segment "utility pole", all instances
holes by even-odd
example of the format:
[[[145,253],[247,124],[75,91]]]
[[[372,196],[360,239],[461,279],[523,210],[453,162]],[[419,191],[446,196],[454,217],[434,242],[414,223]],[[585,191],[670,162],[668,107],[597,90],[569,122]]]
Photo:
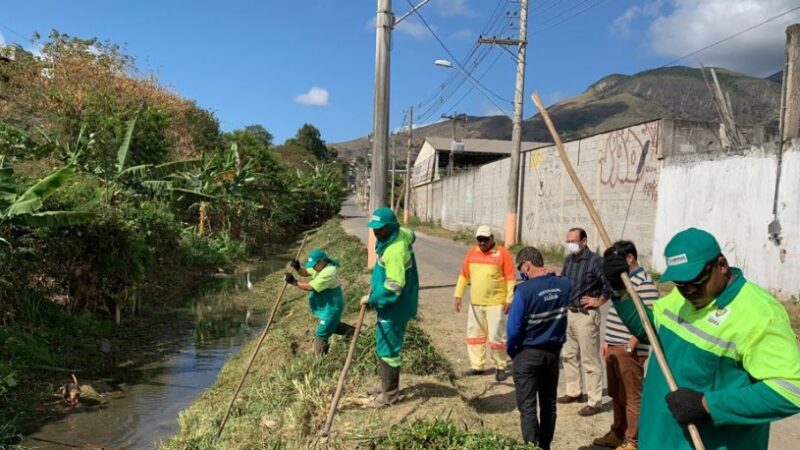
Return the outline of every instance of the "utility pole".
[[[508,180],[507,211],[505,219],[504,236],[505,245],[510,247],[518,242],[519,198],[520,164],[521,142],[521,131],[523,108],[523,98],[526,63],[527,28],[528,0],[520,0],[519,35],[517,40],[507,39],[491,39],[479,38],[479,43],[484,43],[502,45],[518,45],[514,105],[514,111],[512,119],[512,148],[510,160],[510,168]]]
[[[405,191],[404,202],[403,223],[408,226],[409,217],[411,184],[412,180],[411,159],[412,146],[413,120],[413,106],[411,106],[409,110],[409,119],[408,144],[406,166]]]
[[[458,142],[456,134],[456,122],[460,120],[466,122],[467,118],[466,114],[459,114],[455,112],[450,115],[443,115],[440,117],[450,119],[452,124],[452,142]],[[453,174],[454,166],[454,156],[453,145],[451,142],[451,149],[449,153],[449,158],[448,162],[447,175],[450,176]]]
[[[390,201],[389,199],[390,206],[393,211],[396,211],[395,194],[394,196],[395,186],[396,160],[396,136],[392,134],[391,139],[391,146],[392,150],[391,163],[390,194]]]
[[[386,185],[389,126],[389,112],[390,58],[392,30],[395,23],[391,8],[391,0],[377,0],[375,73],[373,109],[373,137],[371,181],[369,208],[370,213],[379,207],[386,205]],[[374,234],[368,229],[368,259],[367,264],[369,269],[374,266],[376,259]]]

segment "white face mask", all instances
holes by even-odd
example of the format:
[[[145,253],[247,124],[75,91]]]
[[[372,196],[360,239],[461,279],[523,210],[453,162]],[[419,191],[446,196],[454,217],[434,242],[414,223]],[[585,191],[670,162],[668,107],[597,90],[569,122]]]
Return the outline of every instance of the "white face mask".
[[[580,247],[578,243],[566,243],[565,245],[566,251],[570,254],[575,254],[579,252],[580,251]]]

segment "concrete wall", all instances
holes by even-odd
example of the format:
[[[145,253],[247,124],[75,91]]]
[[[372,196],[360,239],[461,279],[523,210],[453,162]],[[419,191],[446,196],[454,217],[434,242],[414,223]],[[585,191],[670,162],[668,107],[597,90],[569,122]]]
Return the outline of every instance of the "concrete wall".
[[[621,237],[623,230],[627,237],[638,242],[647,242],[642,251],[643,260],[648,261],[655,219],[656,194],[660,164],[658,158],[661,121],[655,121],[606,133],[564,144],[571,161],[600,214],[611,237]],[[578,226],[586,228],[592,248],[601,247],[600,239],[587,213],[558,156],[555,146],[549,146],[522,154],[521,162],[523,169],[523,190],[521,198],[521,236],[523,241],[534,245],[551,246],[561,245],[569,228]],[[509,159],[504,159],[415,189],[413,206],[417,215],[425,220],[439,222],[446,228],[455,230],[472,229],[483,223],[492,226],[497,236],[502,237],[506,209]],[[642,152],[646,147],[645,158],[641,160]]]
[[[658,183],[661,163],[658,159],[661,121],[654,121],[564,144],[570,160],[600,216],[612,240],[622,237],[647,245],[638,245],[641,259],[647,264],[650,259],[650,243],[653,238]],[[568,229],[574,227],[581,227],[587,230],[590,246],[594,249],[604,247],[580,197],[564,169],[555,146],[524,154],[521,238],[523,242],[539,246],[561,245]]]
[[[661,256],[668,241],[676,232],[691,226],[705,229],[715,235],[732,264],[743,269],[747,278],[785,298],[800,293],[800,255],[797,244],[800,240],[800,147],[796,141],[784,154],[779,199],[778,218],[782,228],[782,245],[776,245],[769,238],[767,225],[773,220],[772,210],[777,164],[775,145],[765,145],[732,153],[681,155],[668,158],[661,172],[661,181],[658,191],[658,208],[653,247],[655,269],[661,271],[665,270],[665,261]]]
[[[772,210],[777,163],[775,144],[760,144],[760,138],[771,139],[774,133],[762,130],[749,130],[748,137],[759,144],[739,151],[726,151],[720,147],[716,126],[697,122],[659,120],[601,134],[565,144],[570,159],[602,219],[612,239],[626,238],[636,242],[643,264],[661,272],[665,269],[663,250],[670,238],[679,231],[692,226],[706,229],[715,235],[733,264],[743,269],[748,278],[784,298],[800,294],[800,221],[800,140],[784,153],[779,202],[779,218],[783,232],[782,246],[770,241],[767,226],[773,219]],[[597,249],[603,246],[580,198],[564,169],[554,145],[523,154],[523,191],[521,199],[522,242],[539,246],[561,245],[569,228],[580,225],[588,231],[590,247]],[[507,191],[508,158],[414,189],[414,206],[418,216],[453,230],[472,229],[481,224],[491,225],[497,236],[502,237]]]

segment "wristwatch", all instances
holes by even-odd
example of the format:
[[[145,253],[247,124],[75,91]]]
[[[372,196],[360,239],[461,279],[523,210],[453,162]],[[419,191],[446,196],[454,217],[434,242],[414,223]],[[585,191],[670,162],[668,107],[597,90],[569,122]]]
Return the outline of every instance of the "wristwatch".
[[[626,353],[631,354],[633,353],[634,349],[627,344],[625,344],[624,348],[626,352]]]

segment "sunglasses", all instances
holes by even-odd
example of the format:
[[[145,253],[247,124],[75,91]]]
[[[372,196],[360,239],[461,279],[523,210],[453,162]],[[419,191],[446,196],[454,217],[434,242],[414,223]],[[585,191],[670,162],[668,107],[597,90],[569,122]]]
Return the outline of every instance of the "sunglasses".
[[[488,242],[490,238],[488,237],[481,236],[476,238],[476,240],[479,242]]]
[[[712,270],[716,262],[712,262],[707,264],[698,276],[692,280],[684,282],[673,281],[674,285],[679,288],[682,288],[690,285],[696,287],[698,287],[705,283],[710,278]]]

